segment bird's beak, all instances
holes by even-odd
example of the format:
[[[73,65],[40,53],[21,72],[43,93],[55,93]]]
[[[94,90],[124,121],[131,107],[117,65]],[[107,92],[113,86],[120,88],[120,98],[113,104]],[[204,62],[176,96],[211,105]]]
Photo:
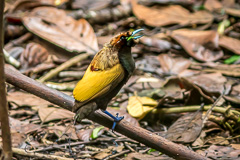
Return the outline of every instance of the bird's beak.
[[[127,38],[127,41],[131,40],[129,39],[134,39],[135,40],[140,38],[144,35],[141,35],[134,37],[133,36],[141,31],[145,30],[143,29],[136,29],[138,30],[133,31],[131,36]]]

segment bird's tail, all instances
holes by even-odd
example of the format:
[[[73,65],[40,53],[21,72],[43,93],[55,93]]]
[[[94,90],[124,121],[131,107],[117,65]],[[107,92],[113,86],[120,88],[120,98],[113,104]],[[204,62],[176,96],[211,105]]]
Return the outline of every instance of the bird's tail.
[[[79,105],[77,101],[75,101],[75,103],[74,107],[79,108],[76,112],[75,112],[76,114],[74,120],[75,118],[75,121],[79,122],[83,119],[87,117],[89,114],[97,109],[97,106],[95,102],[91,102],[84,105],[80,107],[79,107],[80,103]]]

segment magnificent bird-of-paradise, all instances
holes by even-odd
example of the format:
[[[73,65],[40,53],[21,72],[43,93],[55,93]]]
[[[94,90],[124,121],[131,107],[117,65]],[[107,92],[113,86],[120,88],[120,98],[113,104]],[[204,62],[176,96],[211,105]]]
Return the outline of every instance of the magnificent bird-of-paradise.
[[[75,104],[73,110],[76,114],[76,120],[79,121],[89,115],[93,111],[97,109],[101,109],[106,114],[113,118],[114,122],[112,129],[113,131],[117,123],[125,117],[118,117],[118,114],[114,116],[107,111],[106,110],[108,104],[112,98],[116,95],[132,74],[135,68],[135,63],[131,53],[131,49],[138,41],[138,39],[143,35],[133,36],[144,29],[139,29],[132,32],[128,31],[128,32],[121,33],[113,38],[112,38],[110,42],[104,45],[104,46],[94,57],[92,61],[86,71],[83,77],[77,84],[73,92],[73,95],[75,99]]]

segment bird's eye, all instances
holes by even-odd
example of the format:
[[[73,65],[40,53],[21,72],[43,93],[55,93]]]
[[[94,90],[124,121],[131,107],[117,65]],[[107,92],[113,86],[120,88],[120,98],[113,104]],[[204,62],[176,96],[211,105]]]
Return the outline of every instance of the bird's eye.
[[[126,38],[123,36],[122,35],[120,39],[123,40]]]

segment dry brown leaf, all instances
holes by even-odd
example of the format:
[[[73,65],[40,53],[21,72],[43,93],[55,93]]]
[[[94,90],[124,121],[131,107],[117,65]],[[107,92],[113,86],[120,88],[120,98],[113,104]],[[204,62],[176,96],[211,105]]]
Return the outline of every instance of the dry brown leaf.
[[[89,142],[90,140],[91,135],[93,131],[93,128],[89,129],[86,129],[78,131],[77,130],[77,135],[78,139],[84,141],[85,142]]]
[[[216,72],[220,73],[224,75],[236,77],[240,77],[240,68],[238,67],[234,68],[233,69],[233,70],[225,68],[215,69],[204,69],[201,71],[208,72]]]
[[[240,17],[240,10],[239,9],[229,8],[225,8],[225,12],[230,15],[237,17]]]
[[[228,159],[235,160],[239,159],[240,154],[240,150],[233,149],[232,147],[226,146],[221,146],[211,145],[208,149],[204,151],[205,155],[205,157],[207,157],[211,159],[217,159],[215,160],[222,159],[226,159],[226,160]]]
[[[100,160],[104,159],[109,156],[113,154],[112,153],[113,151],[118,153],[122,151],[124,148],[124,146],[119,146],[121,145],[114,147],[116,146],[109,146],[108,148],[104,149],[99,153],[94,156],[95,159],[100,159]]]
[[[11,131],[12,133],[17,132],[27,134],[29,133],[37,130],[40,129],[40,125],[34,124],[27,121],[21,121],[10,117],[9,120],[10,118]]]
[[[112,154],[109,152],[101,152],[97,154],[93,157],[96,159],[97,159],[101,160],[104,159]]]
[[[229,145],[229,141],[225,138],[221,136],[213,136],[215,137],[211,137],[210,139],[207,139],[207,142],[211,144],[225,145]]]
[[[224,88],[224,83],[228,81],[227,80],[226,77],[222,76],[222,74],[220,73],[212,73],[208,74],[202,74],[186,78],[194,84],[201,87],[205,92],[212,93],[216,93],[221,94],[223,92]]]
[[[170,36],[180,44],[182,45],[182,46],[189,55],[200,61],[204,61],[206,62],[211,61],[215,61],[219,59],[223,56],[223,51],[218,48],[218,40],[219,36],[218,36],[217,32],[213,31],[200,31],[185,29],[178,29],[180,30],[176,30],[171,33]]]
[[[229,101],[233,103],[240,104],[240,84],[234,86],[232,86],[231,91],[229,95],[225,95],[224,98]]]
[[[140,152],[134,152],[129,154],[128,154],[126,158],[123,159],[128,160],[173,160],[172,158],[168,157],[164,156],[166,157],[158,156],[156,157],[152,155],[139,153]]]
[[[231,144],[232,148],[240,150],[240,144]]]
[[[167,94],[164,96],[175,100],[182,100],[184,99],[184,95],[183,91],[184,92],[181,87],[181,83],[178,77],[172,77],[170,78],[169,78],[165,81],[163,87],[163,91]]]
[[[235,54],[239,54],[240,56],[240,40],[233,38],[225,36],[221,36],[219,41],[219,45],[224,48],[225,48],[235,53]]]
[[[235,0],[222,0],[221,2],[224,7],[234,7],[236,5]]]
[[[178,74],[180,73],[189,67],[191,63],[191,61],[187,59],[181,57],[177,57],[175,58],[171,56],[170,56],[167,54],[160,54],[158,57],[158,59],[160,62],[162,70],[166,73],[171,74]]]
[[[148,97],[139,97],[133,96],[129,98],[129,100],[127,108],[129,114],[133,117],[137,118],[142,119],[145,115],[156,107],[158,103],[154,100]]]
[[[202,65],[196,64],[197,63],[191,65],[192,68],[200,67],[201,69],[199,70],[206,72],[218,72],[224,75],[238,77],[240,77],[240,65],[238,64],[230,64],[232,65],[224,64],[216,63],[208,62],[210,63],[200,64]]]
[[[141,5],[137,4],[136,0],[133,0],[132,3],[133,13],[140,19],[144,21],[147,25],[155,27],[170,25],[175,24],[185,25],[194,24],[200,24],[211,23],[213,20],[213,16],[209,13],[205,11],[200,11],[193,13],[191,13],[186,9],[178,5],[172,5],[165,7],[148,7]]]
[[[53,120],[66,119],[72,119],[75,114],[74,113],[67,110],[58,108],[50,107],[41,107],[40,109],[39,107],[38,113],[40,118],[42,122],[48,122]]]
[[[221,9],[223,6],[218,0],[206,0],[204,4],[204,8],[205,8],[210,11],[213,11]]]
[[[20,148],[21,146],[25,141],[27,137],[26,135],[22,133],[14,132],[15,133],[11,133],[11,135],[12,147]]]
[[[140,40],[140,42],[144,44],[145,45],[150,46],[148,47],[152,50],[150,51],[159,52],[163,52],[167,50],[171,49],[172,45],[169,41],[165,40],[155,37],[142,37]]]
[[[181,77],[181,85],[188,91],[190,91],[190,97],[188,97],[187,102],[188,105],[194,105],[199,104],[203,102],[208,103],[213,103],[214,101],[213,97],[219,97],[223,91],[224,89],[224,83],[226,82],[226,78],[219,73],[213,73],[211,74],[202,74],[189,77]]]
[[[29,15],[23,17],[23,22],[27,29],[44,39],[65,49],[71,52],[86,52],[93,53],[98,51],[98,47],[97,40],[96,36],[90,24],[86,20],[82,19],[76,21],[71,17],[66,15],[66,11],[51,7],[38,7],[33,10]]]
[[[61,140],[70,138],[74,140],[78,140],[78,135],[77,137],[76,131],[74,127],[69,125],[67,126],[59,126],[56,125],[48,127],[48,129],[51,133],[52,130],[56,135],[57,137],[61,139]]]
[[[30,67],[34,67],[39,64],[45,62],[48,58],[48,52],[44,47],[39,44],[31,42],[32,43],[28,43],[25,50],[24,51],[21,55],[21,59],[20,57],[22,69],[28,69]]]
[[[202,113],[200,112],[196,113],[189,113],[184,116],[180,117],[174,124],[170,126],[167,132],[167,136],[166,138],[172,141],[186,143],[190,143],[196,140],[200,133],[201,133],[202,127]]]
[[[15,92],[9,92],[7,96],[7,100],[10,102],[12,102],[18,105],[19,106],[23,106],[40,107],[47,107],[49,105],[53,105],[53,104],[34,95],[28,93],[17,91]]]
[[[90,11],[105,9],[103,8],[108,8],[109,6],[111,7],[113,2],[111,1],[113,0],[89,0],[87,1],[74,1],[71,3],[72,7],[72,9],[81,9],[85,11],[92,10]]]

